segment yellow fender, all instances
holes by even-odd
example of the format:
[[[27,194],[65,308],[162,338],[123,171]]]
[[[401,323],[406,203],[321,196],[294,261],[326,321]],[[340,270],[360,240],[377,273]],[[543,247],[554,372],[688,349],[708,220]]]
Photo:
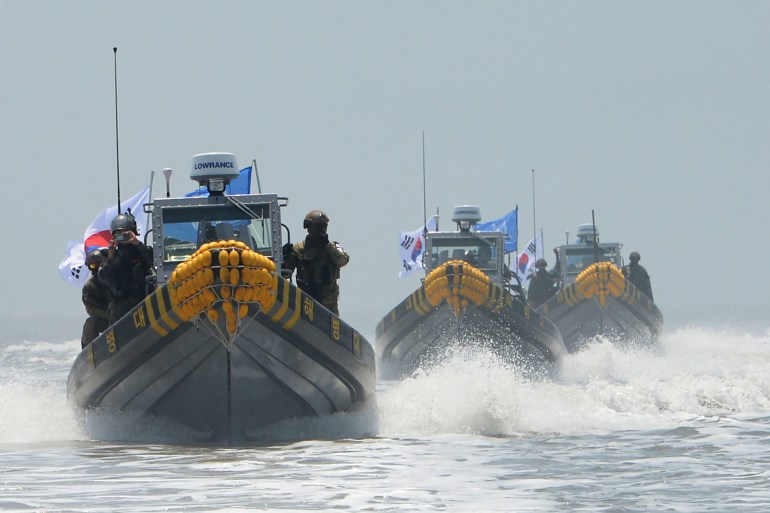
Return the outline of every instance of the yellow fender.
[[[233,336],[239,327],[239,321],[247,315],[249,303],[257,303],[263,311],[269,310],[276,302],[278,279],[274,262],[263,255],[255,252],[241,241],[219,241],[205,244],[173,271],[168,284],[169,294],[173,307],[182,313],[183,319],[187,321],[197,317],[206,319],[211,322],[215,322],[224,314],[227,331]]]

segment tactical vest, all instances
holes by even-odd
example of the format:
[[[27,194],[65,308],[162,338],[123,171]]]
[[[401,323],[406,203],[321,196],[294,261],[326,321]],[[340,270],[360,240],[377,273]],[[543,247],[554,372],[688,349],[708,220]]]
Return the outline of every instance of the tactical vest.
[[[324,248],[308,248],[306,246],[300,256],[297,271],[297,280],[301,287],[313,295],[320,293],[322,288],[331,285],[338,276],[339,271],[331,259],[326,252]]]

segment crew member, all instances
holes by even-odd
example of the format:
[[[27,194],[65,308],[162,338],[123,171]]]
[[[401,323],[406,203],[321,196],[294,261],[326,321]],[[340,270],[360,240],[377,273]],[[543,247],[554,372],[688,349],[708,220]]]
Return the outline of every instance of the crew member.
[[[327,233],[329,218],[325,213],[319,210],[313,210],[306,215],[303,222],[303,228],[307,229],[308,234],[304,240],[293,244],[286,243],[283,249],[283,263],[282,268],[287,271],[286,275],[290,278],[296,268],[297,274],[297,285],[305,292],[335,314],[339,315],[338,303],[339,295],[339,288],[337,282],[340,276],[340,268],[346,265],[349,261],[349,256],[337,241],[330,242]]]
[[[88,316],[83,326],[81,340],[81,347],[84,348],[108,327],[109,314],[108,316],[109,293],[106,286],[99,280],[98,275],[100,265],[106,257],[107,248],[91,250],[86,258],[85,263],[89,270],[90,274],[82,289],[82,300]]]
[[[556,293],[558,289],[557,283],[560,270],[560,261],[558,251],[554,250],[556,257],[556,264],[551,271],[546,271],[547,263],[545,259],[538,259],[535,263],[536,271],[530,280],[528,291],[528,300],[531,307],[536,308],[540,306]]]
[[[478,249],[473,249],[466,252],[463,260],[480,269],[486,269],[489,265],[492,258],[492,250],[490,245],[483,242],[478,245]]]
[[[649,274],[643,266],[639,265],[640,255],[637,251],[632,251],[629,256],[630,263],[628,265],[624,266],[622,270],[624,277],[637,287],[644,294],[650,299],[654,301]]]
[[[112,240],[109,245],[108,256],[101,267],[99,273],[99,278],[108,288],[110,297],[109,308],[109,323],[113,324],[127,313],[147,296],[147,277],[153,275],[153,259],[152,248],[145,246],[138,237],[138,232],[135,218],[129,214],[120,214],[111,221]]]

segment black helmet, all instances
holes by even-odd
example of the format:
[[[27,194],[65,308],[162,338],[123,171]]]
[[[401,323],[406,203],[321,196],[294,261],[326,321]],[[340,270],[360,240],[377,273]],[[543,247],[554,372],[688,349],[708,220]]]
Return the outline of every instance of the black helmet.
[[[535,267],[538,269],[547,267],[547,263],[546,260],[541,258],[542,259],[538,259],[535,263]]]
[[[640,259],[640,255],[638,252],[634,251],[630,253],[629,258],[632,262],[638,262]]]
[[[113,235],[116,231],[123,230],[128,230],[138,235],[136,220],[132,215],[128,214],[120,214],[111,220],[110,230]]]
[[[325,227],[329,222],[329,218],[323,211],[319,210],[313,210],[308,213],[305,217],[303,223],[303,228],[307,229],[312,225],[317,225]]]
[[[104,259],[104,252],[100,249],[95,249],[90,251],[86,257],[85,262],[88,268],[93,270],[97,268]]]

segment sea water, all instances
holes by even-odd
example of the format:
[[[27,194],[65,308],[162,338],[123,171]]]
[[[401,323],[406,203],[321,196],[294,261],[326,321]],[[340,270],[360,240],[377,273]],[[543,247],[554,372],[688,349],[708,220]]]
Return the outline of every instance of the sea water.
[[[66,379],[80,343],[57,334],[31,338],[9,328],[0,337],[0,510],[25,512],[326,511],[487,511],[491,512],[570,511],[615,512],[677,511],[682,512],[770,512],[770,331],[696,327],[681,327],[664,334],[659,352],[619,348],[601,338],[563,362],[558,378],[536,381],[484,352],[457,355],[436,368],[421,370],[403,381],[379,381],[375,400],[360,411],[317,419],[292,420],[265,431],[265,442],[244,447],[230,447],[141,442],[118,420],[96,441],[66,404]]]

